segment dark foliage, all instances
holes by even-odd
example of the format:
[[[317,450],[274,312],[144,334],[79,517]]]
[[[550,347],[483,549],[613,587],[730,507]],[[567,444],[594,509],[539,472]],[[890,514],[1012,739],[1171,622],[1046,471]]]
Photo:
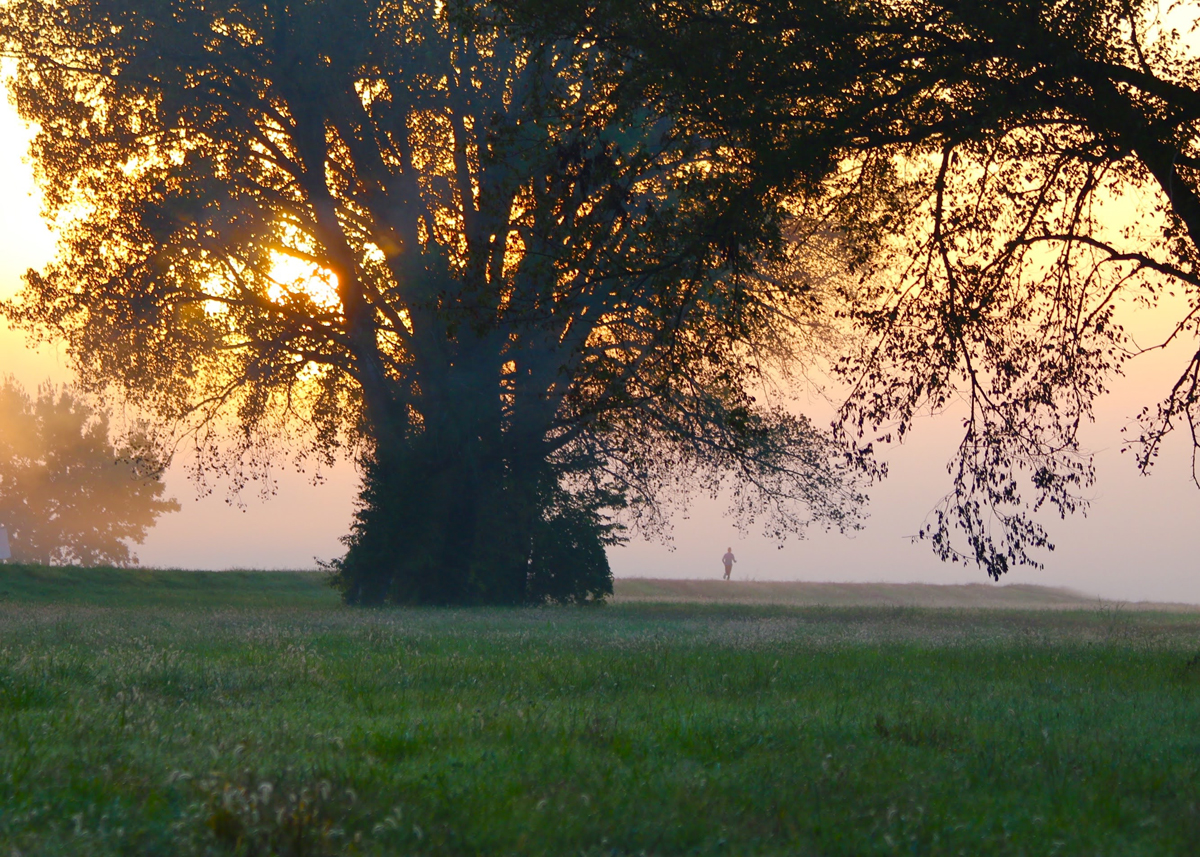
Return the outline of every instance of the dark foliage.
[[[630,74],[629,57],[577,34],[548,40],[509,33],[488,4],[351,0],[178,0],[22,0],[0,9],[0,35],[18,67],[12,88],[21,114],[40,125],[32,153],[51,213],[64,220],[62,254],[47,270],[33,273],[9,317],[63,336],[87,386],[112,386],[196,439],[198,469],[240,473],[270,459],[302,429],[311,453],[328,460],[347,447],[367,462],[364,500],[339,577],[349,599],[505,603],[602,596],[608,584],[600,547],[617,536],[607,516],[624,506],[646,523],[682,482],[714,491],[729,476],[739,484],[740,512],[781,536],[815,522],[852,527],[861,498],[837,445],[806,421],[755,400],[772,364],[786,362],[812,340],[814,281],[791,264],[785,199],[751,167],[754,155],[740,140],[671,110],[651,81]]]
[[[1052,546],[1038,510],[1064,515],[1087,507],[1082,491],[1092,480],[1091,462],[1077,435],[1095,403],[1128,358],[1186,340],[1188,355],[1178,381],[1145,411],[1129,441],[1143,470],[1149,468],[1168,434],[1182,425],[1200,450],[1200,64],[1193,48],[1197,6],[1116,0],[918,0],[914,2],[703,2],[553,4],[526,0],[512,5],[515,20],[539,30],[581,30],[638,58],[641,76],[659,82],[676,111],[724,129],[753,151],[762,181],[797,192],[805,206],[836,212],[861,265],[859,282],[845,293],[849,318],[864,337],[862,348],[846,354],[839,368],[851,390],[842,413],[847,440],[891,441],[904,437],[919,414],[961,408],[965,434],[950,469],[953,487],[922,532],[944,559],[977,562],[996,578],[1015,563],[1037,563],[1031,551]],[[1122,326],[1132,307],[1157,306],[1175,320],[1158,342],[1136,341]]]
[[[351,532],[345,539],[348,554],[331,564],[332,581],[349,603],[510,604],[533,602],[583,603],[602,600],[612,594],[612,578],[604,548],[615,541],[617,527],[606,516],[621,505],[623,498],[603,492],[563,490],[557,473],[547,466],[531,477],[484,479],[490,490],[455,490],[477,476],[469,473],[430,473],[427,463],[435,458],[415,453],[386,464],[375,458],[364,465],[363,486]],[[432,490],[412,492],[411,485],[429,484]],[[459,525],[456,531],[447,531],[442,522],[449,520]]]

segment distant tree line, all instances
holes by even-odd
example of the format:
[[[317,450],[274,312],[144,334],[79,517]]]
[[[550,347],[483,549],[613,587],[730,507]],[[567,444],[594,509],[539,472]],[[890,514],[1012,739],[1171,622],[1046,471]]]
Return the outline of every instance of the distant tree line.
[[[906,434],[915,416],[963,396],[970,407],[950,493],[925,531],[942,557],[977,561],[995,577],[1050,542],[1030,513],[1046,503],[1064,514],[1077,508],[1092,471],[1076,433],[1111,376],[1137,348],[1113,319],[1126,296],[1149,302],[1176,288],[1196,307],[1200,164],[1197,61],[1151,4],[1093,0],[1034,2],[500,2],[89,0],[16,0],[0,9],[0,37],[18,66],[12,87],[21,114],[40,128],[32,152],[49,211],[63,226],[61,253],[5,311],[11,319],[63,336],[86,389],[111,388],[194,439],[199,467],[243,475],[288,448],[329,460],[349,449],[364,468],[363,492],[336,578],[348,602],[508,603],[597,600],[612,591],[605,550],[628,522],[653,529],[682,490],[732,487],[737,513],[779,537],[815,525],[856,527],[863,480],[882,475],[872,444]],[[830,353],[851,391],[834,430],[823,430],[764,395],[802,360]],[[1199,356],[1135,438],[1144,467],[1176,423],[1195,424]],[[1101,213],[1128,191],[1154,200],[1124,231]],[[1174,335],[1196,338],[1192,310]]]

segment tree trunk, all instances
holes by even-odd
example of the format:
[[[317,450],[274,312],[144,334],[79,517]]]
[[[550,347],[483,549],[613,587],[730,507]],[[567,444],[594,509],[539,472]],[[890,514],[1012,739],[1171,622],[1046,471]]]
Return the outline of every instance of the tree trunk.
[[[539,511],[529,498],[533,492],[504,468],[504,461],[478,441],[448,448],[422,437],[399,450],[379,450],[365,468],[363,492],[346,558],[342,561],[343,587],[348,601],[364,603],[384,602],[450,604],[515,604],[525,602],[532,524]]]
[[[547,460],[544,445],[545,427],[517,419],[503,426],[498,376],[471,367],[489,365],[487,360],[467,361],[460,352],[457,363],[436,382],[425,380],[419,407],[423,420],[419,431],[399,432],[377,425],[375,452],[364,464],[364,482],[346,556],[336,564],[336,583],[349,603],[516,604],[549,600],[581,602],[611,593],[611,576],[602,544],[606,527],[594,506],[581,505],[559,485],[558,474]]]

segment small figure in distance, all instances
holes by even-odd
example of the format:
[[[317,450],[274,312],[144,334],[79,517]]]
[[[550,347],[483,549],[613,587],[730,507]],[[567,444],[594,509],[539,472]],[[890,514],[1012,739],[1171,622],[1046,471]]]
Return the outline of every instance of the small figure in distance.
[[[724,567],[724,579],[729,581],[734,562],[736,561],[730,546],[722,559]]]

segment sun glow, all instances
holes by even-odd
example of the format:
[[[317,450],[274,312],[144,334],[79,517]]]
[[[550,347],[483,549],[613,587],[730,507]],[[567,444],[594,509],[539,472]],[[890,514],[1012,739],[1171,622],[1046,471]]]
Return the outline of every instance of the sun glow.
[[[271,301],[278,304],[285,304],[300,298],[308,299],[322,309],[335,312],[342,306],[338,291],[338,280],[333,272],[307,260],[276,251],[271,254],[270,281],[268,296]]]

